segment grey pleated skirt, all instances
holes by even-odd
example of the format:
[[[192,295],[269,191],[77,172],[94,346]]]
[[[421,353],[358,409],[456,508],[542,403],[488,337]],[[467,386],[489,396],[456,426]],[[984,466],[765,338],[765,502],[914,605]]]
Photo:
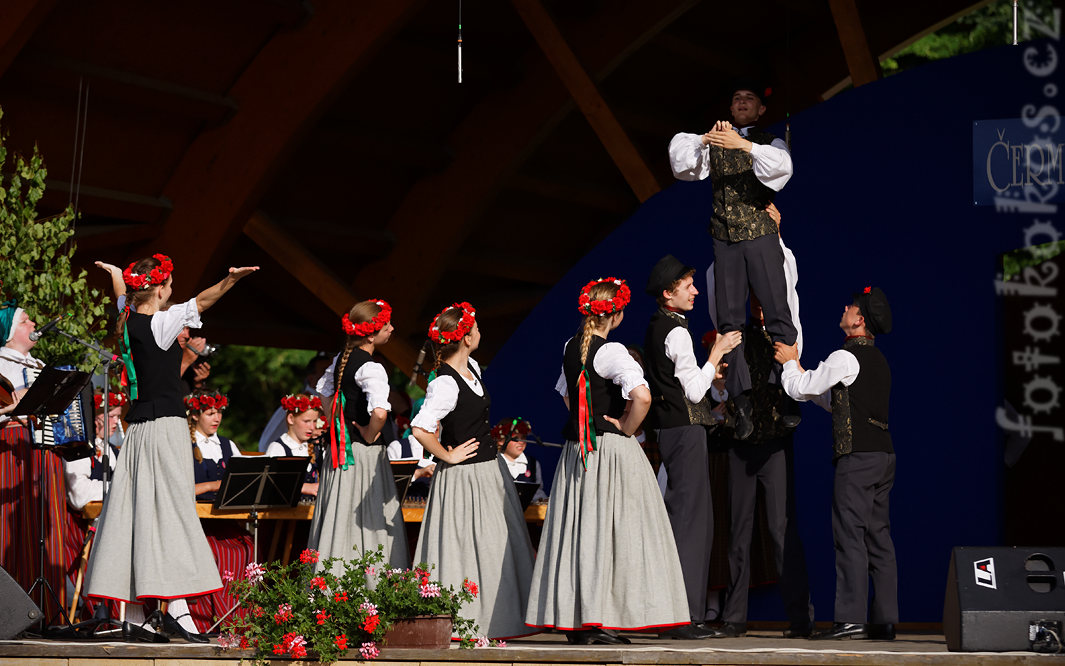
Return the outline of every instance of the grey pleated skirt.
[[[330,450],[326,449],[309,537],[308,546],[320,552],[318,570],[322,569],[322,562],[329,557],[350,559],[383,546],[387,564],[394,568],[408,568],[410,561],[401,506],[385,446],[368,446],[355,441],[352,445],[354,460],[347,470],[333,469]],[[333,566],[333,572],[339,575],[344,571],[343,561]]]
[[[479,593],[472,603],[462,607],[460,614],[475,621],[479,627],[478,634],[492,638],[509,638],[536,633],[524,624],[524,615],[533,568],[533,550],[518,495],[501,459],[499,455],[490,461],[454,466],[439,464],[433,478],[413,562],[436,565],[431,578],[458,590],[466,578],[478,584]]]
[[[635,438],[608,433],[597,438],[598,449],[589,455],[587,471],[582,468],[577,442],[566,442],[555,475],[531,587],[526,622],[531,626],[570,630],[592,627],[628,630],[660,628],[689,623],[686,592],[672,528],[652,469]]]
[[[129,601],[147,598],[175,599],[206,594],[223,588],[218,569],[197,515],[192,450],[187,422],[183,417],[165,417],[130,425],[118,458],[110,491],[104,501],[101,517],[86,572],[86,595]]]

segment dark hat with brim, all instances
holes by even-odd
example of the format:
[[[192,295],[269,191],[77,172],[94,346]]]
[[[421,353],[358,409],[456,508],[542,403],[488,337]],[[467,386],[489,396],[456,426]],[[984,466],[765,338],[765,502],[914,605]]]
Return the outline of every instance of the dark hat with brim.
[[[645,290],[648,295],[656,298],[664,291],[669,289],[673,282],[682,278],[689,272],[693,272],[694,268],[683,263],[670,254],[663,257],[653,267]]]
[[[762,105],[767,105],[772,93],[772,88],[767,85],[764,81],[751,77],[735,78],[731,83],[728,95],[730,101],[737,91],[744,90],[750,91],[758,97]]]
[[[867,333],[874,336],[892,331],[892,313],[886,295],[879,287],[866,287],[853,295],[853,303],[858,306],[861,313],[865,320]]]

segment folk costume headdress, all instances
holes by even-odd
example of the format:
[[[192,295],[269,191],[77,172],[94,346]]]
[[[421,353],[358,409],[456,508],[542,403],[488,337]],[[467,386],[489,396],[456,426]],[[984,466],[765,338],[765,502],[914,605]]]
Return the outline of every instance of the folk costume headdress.
[[[183,399],[189,412],[202,412],[211,409],[224,410],[228,405],[228,397],[220,393],[208,394],[195,394],[187,396]]]
[[[519,417],[515,417],[502,420],[491,429],[490,434],[493,439],[498,441],[502,440],[504,444],[515,438],[524,439],[531,433],[531,426],[528,421]]]
[[[317,396],[310,396],[306,394],[297,394],[284,396],[280,401],[281,406],[289,413],[296,415],[312,409],[321,411],[322,407],[321,399]]]
[[[578,311],[587,317],[600,317],[614,314],[623,310],[631,300],[631,292],[624,280],[612,277],[590,281],[582,290],[578,299]],[[578,388],[578,440],[582,466],[587,470],[587,456],[596,449],[596,437],[594,421],[594,413],[591,402],[591,389],[590,378],[586,370],[587,358],[582,364],[580,375],[577,380]],[[610,299],[592,299],[591,291],[597,284],[612,283],[618,286],[616,294]]]
[[[373,302],[380,307],[380,311],[371,320],[356,324],[351,321],[348,314],[345,314],[342,319],[342,325],[345,332],[348,336],[363,337],[368,337],[378,332],[386,326],[391,318],[392,310],[391,306],[385,301],[381,299],[374,299]]]
[[[470,333],[475,322],[476,311],[470,303],[466,302],[455,303],[438,313],[430,325],[428,332],[428,337],[433,343],[443,345],[457,342]],[[454,330],[450,331],[442,331],[439,326],[439,318],[451,309],[462,309],[462,314]]]
[[[115,391],[108,393],[108,400],[109,410],[118,407],[124,406],[128,401],[127,396],[123,393]],[[99,411],[102,409],[103,399],[103,393],[96,393],[94,396],[94,401],[95,409]]]
[[[134,269],[139,262],[133,262],[122,273],[124,283],[133,291],[147,290],[159,285],[164,284],[173,273],[174,267],[172,260],[167,255],[155,254],[151,257],[158,261],[159,265],[153,268],[148,273],[135,273]],[[123,325],[121,344],[121,355],[123,362],[123,368],[120,385],[129,387],[130,398],[137,400],[139,393],[135,368],[132,360],[127,326]],[[132,310],[127,300],[124,310],[127,317]]]

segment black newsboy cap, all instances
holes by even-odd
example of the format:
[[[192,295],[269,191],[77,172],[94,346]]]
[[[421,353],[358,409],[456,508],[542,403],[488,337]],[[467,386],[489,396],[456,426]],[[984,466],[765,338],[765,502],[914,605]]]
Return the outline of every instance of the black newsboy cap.
[[[865,320],[867,333],[874,335],[891,332],[892,326],[892,313],[886,295],[879,287],[867,287],[853,295],[853,303],[858,306]]]
[[[693,267],[684,264],[670,254],[661,258],[652,269],[645,291],[649,295],[656,298],[661,294],[663,290],[668,290],[673,282],[681,278],[690,271],[694,271]]]

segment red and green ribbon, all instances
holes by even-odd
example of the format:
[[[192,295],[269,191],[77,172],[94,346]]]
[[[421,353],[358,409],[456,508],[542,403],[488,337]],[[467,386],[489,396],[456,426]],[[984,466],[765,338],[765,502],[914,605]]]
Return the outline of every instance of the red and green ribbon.
[[[330,433],[332,466],[335,470],[338,466],[343,470],[347,469],[353,464],[354,454],[352,447],[352,440],[347,430],[344,414],[345,400],[342,392],[338,390],[334,395],[332,403],[332,412],[334,416],[334,423]]]
[[[128,325],[123,325],[123,336],[121,348],[121,356],[123,363],[123,368],[121,378],[121,385],[129,388],[129,396],[135,401],[138,397],[138,383],[135,368],[132,360],[128,330]],[[129,309],[127,305],[127,317],[129,313]]]
[[[582,371],[578,378],[578,439],[581,461],[584,469],[587,470],[587,456],[596,450],[596,437],[594,421],[594,414],[591,403],[591,389],[590,378],[583,364]]]

